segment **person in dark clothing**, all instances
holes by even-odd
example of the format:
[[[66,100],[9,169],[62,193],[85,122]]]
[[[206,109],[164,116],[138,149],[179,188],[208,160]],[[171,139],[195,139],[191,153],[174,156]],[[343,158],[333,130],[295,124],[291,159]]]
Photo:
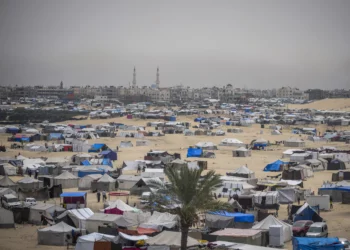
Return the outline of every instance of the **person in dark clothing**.
[[[331,195],[330,198],[330,209],[333,209],[333,200]]]
[[[97,198],[98,204],[100,202],[101,194],[98,190],[97,192]]]
[[[32,173],[31,169],[30,171],[29,169],[28,172],[29,177],[31,177]]]
[[[298,195],[297,202],[298,200],[298,205],[300,205],[300,197]]]

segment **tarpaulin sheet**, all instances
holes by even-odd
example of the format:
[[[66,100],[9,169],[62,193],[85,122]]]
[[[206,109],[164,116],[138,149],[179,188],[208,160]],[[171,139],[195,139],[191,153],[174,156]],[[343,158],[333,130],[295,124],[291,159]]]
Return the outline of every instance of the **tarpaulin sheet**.
[[[234,218],[234,222],[242,222],[253,223],[254,221],[254,215],[252,214],[235,213],[231,213],[226,211],[217,211],[215,212],[209,212],[208,214],[223,216],[228,217]]]
[[[188,148],[187,155],[187,157],[199,157],[201,156],[203,151],[202,150],[201,148]]]

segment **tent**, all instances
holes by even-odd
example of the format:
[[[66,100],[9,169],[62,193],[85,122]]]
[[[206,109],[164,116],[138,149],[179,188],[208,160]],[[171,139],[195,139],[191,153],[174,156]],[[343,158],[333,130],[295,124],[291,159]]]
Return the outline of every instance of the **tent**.
[[[203,153],[203,152],[202,148],[188,148],[187,155],[187,157],[201,157]]]
[[[305,164],[311,167],[314,172],[319,171],[323,171],[323,170],[327,169],[328,163],[327,161],[321,158],[319,159],[309,159],[305,161]]]
[[[14,166],[8,163],[4,163],[0,164],[0,175],[6,176],[4,175],[12,176],[17,174],[17,168]]]
[[[281,132],[278,130],[272,130],[271,133],[271,135],[281,135]]]
[[[100,213],[96,213],[86,219],[86,230],[90,233],[94,232],[98,232],[98,227],[101,226],[105,226],[105,224],[111,225],[112,227],[116,227],[116,223],[115,222],[121,215],[110,214]]]
[[[164,213],[154,211],[150,218],[143,223],[140,224],[138,229],[143,228],[148,229],[152,229],[155,231],[162,231],[164,227],[165,228],[169,229],[174,228],[177,224],[178,226],[178,216],[166,212]]]
[[[97,152],[97,153],[107,149],[108,147],[107,148],[106,144],[96,143],[95,144],[94,143],[88,151],[89,153],[92,152]]]
[[[117,179],[119,186],[118,188],[122,190],[130,190],[141,178],[141,176],[137,175],[120,175]]]
[[[80,236],[77,241],[77,243],[75,247],[75,250],[94,250],[94,246],[96,241],[106,241],[113,242],[115,238],[115,236],[105,234],[95,233],[97,232],[86,235]]]
[[[263,171],[266,172],[271,172],[282,171],[283,169],[283,165],[287,163],[280,160],[278,160],[274,162],[267,165],[266,166]]]
[[[144,212],[146,213],[140,212],[137,213],[133,212],[124,212],[122,216],[118,218],[115,222],[116,223],[118,227],[131,228],[137,227],[141,224],[147,221],[151,217],[151,213],[149,212]]]
[[[328,165],[327,170],[341,170],[350,169],[350,160],[340,159],[333,159]]]
[[[283,229],[284,242],[290,241],[292,238],[293,233],[292,230],[292,225],[286,223],[278,219],[272,215],[270,215],[263,220],[253,226],[252,229],[260,230],[264,230],[268,231],[271,225],[280,225],[284,228]]]
[[[315,210],[307,203],[304,204],[304,205],[299,208],[295,214],[294,219],[294,223],[295,221],[304,220],[311,220],[315,222],[322,222],[323,220]]]
[[[73,188],[77,188],[78,186],[79,181],[79,177],[76,176],[67,171],[64,171],[61,175],[54,177],[54,185],[62,185],[63,190],[64,189]]]
[[[133,147],[133,145],[131,141],[122,141],[121,140],[120,145],[119,147],[122,148],[128,148]]]
[[[229,176],[233,176],[245,178],[255,178],[255,174],[254,171],[251,170],[247,167],[243,165],[244,166],[242,166],[235,170],[229,173]]]
[[[161,183],[163,182],[157,177],[153,177],[155,178],[141,178],[130,190],[130,194],[132,195],[136,195],[140,196],[143,192],[151,192],[153,191],[151,186],[154,182]]]
[[[206,227],[213,229],[234,228],[250,228],[253,226],[254,220],[254,214],[232,213],[224,211],[217,211],[215,212],[208,212],[205,219]]]
[[[101,156],[103,156],[103,158],[107,158],[112,161],[117,160],[117,152],[110,150],[104,150],[106,151],[102,151],[102,152],[98,154]]]
[[[38,189],[43,188],[43,182],[33,178],[29,177],[25,177],[17,182],[19,188],[22,189],[27,190]]]
[[[251,245],[254,245],[252,248],[253,250],[255,245],[261,246],[262,244],[262,235],[261,230],[247,229],[228,228],[214,232],[210,234],[210,241],[226,241],[238,243],[243,243]]]
[[[39,203],[31,207],[30,208],[29,217],[29,221],[30,223],[38,225],[42,223],[41,220],[41,215],[43,215],[47,218],[52,220],[55,214],[56,215],[57,214],[58,215],[66,210],[58,205],[46,203]]]
[[[216,150],[218,149],[216,145],[214,143],[210,142],[198,142],[195,146],[198,148],[200,148],[204,150]]]
[[[303,139],[295,138],[289,138],[291,139],[287,139],[284,143],[284,146],[287,147],[305,147],[305,141],[301,140]]]
[[[264,209],[276,209],[279,205],[279,193],[276,191],[269,191],[265,192],[257,192],[254,194],[253,195],[253,202],[255,207],[258,207]]]
[[[136,146],[146,146],[150,145],[150,142],[147,140],[139,140],[137,141],[136,142]]]
[[[295,202],[297,197],[296,194],[296,189],[287,187],[285,188],[278,189],[279,197],[279,203],[282,204],[291,204]]]
[[[294,237],[293,240],[293,250],[342,250],[344,249],[344,245],[340,242],[338,238],[320,238],[300,237]]]
[[[251,155],[251,150],[245,148],[245,147],[241,147],[237,149],[232,151],[233,155],[233,157],[250,157]]]
[[[145,242],[151,246],[166,246],[172,248],[180,248],[181,246],[181,232],[165,231],[164,231],[159,234],[147,240]],[[199,242],[195,239],[191,237],[187,237],[187,247],[191,247],[199,245]]]
[[[5,208],[0,208],[0,228],[15,228],[14,214],[13,213],[11,210],[3,209]]]
[[[283,157],[281,158],[287,158],[291,156],[294,152],[304,152],[304,150],[298,149],[288,149],[283,152]]]
[[[219,145],[222,146],[228,146],[241,147],[243,146],[244,148],[245,144],[243,142],[237,139],[233,138],[227,138],[223,139]]]
[[[96,190],[105,191],[109,192],[110,191],[114,191],[116,188],[116,180],[111,177],[107,174],[104,174],[101,178],[96,181],[93,181],[91,184],[91,190],[95,191]]]
[[[263,149],[267,146],[268,142],[267,140],[260,138],[262,139],[258,139],[253,142],[253,147],[256,148],[263,148]]]
[[[58,216],[57,215],[56,222],[60,222],[62,221],[72,226],[77,228],[84,229],[86,228],[86,220],[94,214],[89,208],[83,208],[79,209],[75,209],[67,210]]]
[[[89,190],[91,187],[91,183],[94,181],[96,181],[102,177],[102,175],[100,174],[89,174],[91,175],[87,175],[79,179],[78,185],[78,189],[81,190]]]
[[[12,194],[16,196],[16,192],[13,190],[9,188],[0,188],[0,197],[7,194]]]
[[[38,229],[38,244],[41,245],[46,245],[63,246],[67,245],[67,235],[72,236],[72,231],[77,231],[77,229],[68,225],[63,222],[58,223],[52,226],[40,229]]]
[[[172,161],[168,164],[167,163],[167,167],[176,168],[181,169],[179,168],[187,167],[188,164],[189,163],[185,161],[180,159],[176,159]]]
[[[0,180],[0,187],[6,188],[10,188],[15,191],[17,191],[18,185],[14,182],[6,175],[1,179]]]
[[[132,207],[128,205],[124,202],[123,201],[118,199],[119,200],[113,201],[115,202],[110,202],[110,205],[106,208],[104,210],[105,213],[108,214],[122,214],[125,212],[136,212],[140,211],[136,208]]]

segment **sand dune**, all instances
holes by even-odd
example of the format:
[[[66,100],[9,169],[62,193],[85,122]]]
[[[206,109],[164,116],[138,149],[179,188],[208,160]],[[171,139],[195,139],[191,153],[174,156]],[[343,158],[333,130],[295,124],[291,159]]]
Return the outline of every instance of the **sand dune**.
[[[334,99],[325,99],[316,101],[311,103],[303,104],[290,104],[289,103],[288,108],[293,109],[308,109],[327,110],[335,110],[346,111],[350,111],[350,98],[336,98]]]

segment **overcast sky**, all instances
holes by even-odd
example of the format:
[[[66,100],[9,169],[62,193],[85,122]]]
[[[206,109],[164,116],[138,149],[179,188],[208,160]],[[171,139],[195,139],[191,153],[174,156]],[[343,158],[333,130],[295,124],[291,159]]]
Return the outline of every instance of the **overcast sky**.
[[[350,0],[227,0],[197,0],[122,1],[114,0],[0,0],[0,85],[57,85],[62,80],[66,86],[79,85],[120,85],[127,86],[132,80],[133,66],[137,71],[137,84],[141,86],[155,84],[156,68],[160,66],[160,78],[161,88],[181,84],[192,87],[211,86],[221,86],[231,83],[234,87],[261,88],[277,88],[283,86],[289,86],[303,88],[350,88]]]

